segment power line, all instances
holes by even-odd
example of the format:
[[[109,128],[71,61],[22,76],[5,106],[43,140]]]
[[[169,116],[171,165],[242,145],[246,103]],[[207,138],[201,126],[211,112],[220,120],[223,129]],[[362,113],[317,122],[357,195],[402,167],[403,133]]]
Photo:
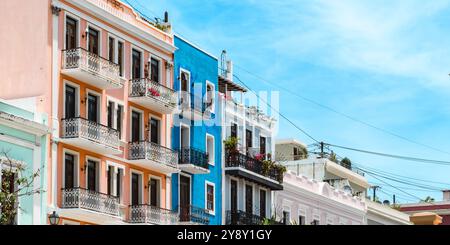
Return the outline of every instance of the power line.
[[[390,154],[377,152],[359,149],[343,146],[336,145],[328,143],[324,143],[327,145],[332,147],[339,148],[347,150],[355,151],[363,153],[381,156],[386,157],[394,158],[404,160],[419,162],[426,163],[441,165],[450,166],[450,162],[448,161],[435,160],[419,158],[405,156]]]
[[[277,113],[283,118],[287,121],[293,126],[315,142],[319,143],[319,141],[317,140],[312,136],[304,130],[302,129],[289,119],[280,112],[272,107],[268,102],[260,98],[260,96],[255,92],[240,79],[237,75],[233,74],[233,76],[237,79],[250,91],[257,96],[257,98],[267,105],[270,108]]]
[[[410,143],[416,144],[429,149],[450,155],[450,152],[445,151],[432,146],[421,143],[414,140],[409,139],[405,137],[390,131],[379,127],[361,120],[349,115],[336,110],[328,106],[322,104],[292,91],[292,90],[285,88],[277,83],[273,83],[264,78],[245,69],[236,64],[233,65],[238,68],[250,75],[251,75],[268,84],[283,90],[303,100],[320,107],[330,111],[346,118],[364,125],[379,131],[401,139]]]

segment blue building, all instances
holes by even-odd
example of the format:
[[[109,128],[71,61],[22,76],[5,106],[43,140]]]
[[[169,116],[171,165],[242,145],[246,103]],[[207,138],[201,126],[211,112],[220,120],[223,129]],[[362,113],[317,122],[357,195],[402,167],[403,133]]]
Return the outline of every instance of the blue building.
[[[172,175],[172,207],[180,212],[180,222],[208,224],[222,224],[222,218],[222,156],[221,151],[222,145],[219,106],[217,102],[218,80],[218,60],[214,57],[180,37],[175,36],[175,46],[179,49],[175,52],[174,65],[175,78],[174,88],[179,94],[179,114],[175,114],[172,136],[172,147],[179,151],[179,167],[182,172]]]

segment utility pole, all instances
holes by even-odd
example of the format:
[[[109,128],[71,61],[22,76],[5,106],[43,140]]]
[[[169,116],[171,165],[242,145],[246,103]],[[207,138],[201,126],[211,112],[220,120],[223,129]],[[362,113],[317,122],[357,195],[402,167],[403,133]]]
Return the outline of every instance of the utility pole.
[[[375,203],[376,199],[376,190],[382,188],[379,186],[374,186],[370,187],[373,189],[373,200]]]
[[[320,154],[321,158],[324,158],[324,142],[320,142],[320,147],[321,153]]]
[[[393,195],[393,203],[395,206],[396,202],[396,197],[394,193]]]

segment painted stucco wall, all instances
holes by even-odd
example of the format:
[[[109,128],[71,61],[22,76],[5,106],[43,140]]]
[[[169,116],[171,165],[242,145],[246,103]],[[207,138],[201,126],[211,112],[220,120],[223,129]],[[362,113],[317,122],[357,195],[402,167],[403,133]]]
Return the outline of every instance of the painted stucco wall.
[[[206,135],[209,134],[214,137],[215,157],[214,162],[214,166],[209,166],[210,174],[200,174],[192,175],[191,204],[197,207],[205,208],[205,180],[215,184],[215,215],[210,215],[210,224],[221,224],[222,216],[222,194],[221,175],[222,171],[221,160],[221,128],[220,124],[221,120],[217,100],[216,95],[215,112],[212,119],[204,122],[200,121],[196,121],[194,125],[190,127],[190,146],[206,152]],[[218,60],[212,57],[179,38],[175,36],[175,45],[178,49],[175,53],[174,78],[174,90],[180,91],[180,68],[190,71],[191,77],[191,93],[195,93],[196,96],[201,97],[206,91],[206,81],[213,83],[217,92],[218,88]],[[180,145],[180,122],[191,126],[191,122],[184,119],[180,120],[176,114],[174,117],[174,124],[172,134],[172,145],[173,149],[179,149]],[[178,174],[174,174],[172,178],[172,205],[175,209],[179,204],[179,193]]]

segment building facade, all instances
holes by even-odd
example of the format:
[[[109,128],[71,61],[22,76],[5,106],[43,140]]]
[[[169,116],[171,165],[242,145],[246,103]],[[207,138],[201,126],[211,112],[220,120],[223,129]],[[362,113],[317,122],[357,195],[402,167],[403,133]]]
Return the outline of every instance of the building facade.
[[[367,211],[366,218],[366,224],[369,225],[413,225],[410,221],[410,216],[406,213],[392,208],[388,205],[382,204],[365,199],[366,207]]]
[[[268,115],[263,113],[256,107],[249,107],[235,99],[236,95],[246,93],[246,89],[233,82],[232,63],[228,61],[227,70],[219,75],[219,87],[222,112],[222,133],[224,141],[232,142],[236,140],[232,148],[227,148],[228,143],[224,143],[224,170],[223,174],[224,196],[225,200],[224,207],[225,214],[224,219],[224,224],[233,224],[254,225],[261,224],[267,218],[272,218],[273,195],[274,191],[282,190],[283,172],[272,163],[272,156],[275,150],[274,139],[276,121]]]
[[[366,207],[364,202],[361,198],[352,196],[352,195],[341,190],[334,188],[327,183],[313,180],[304,176],[298,175],[292,172],[289,172],[284,175],[284,190],[275,192],[275,209],[276,217],[285,224],[312,225],[361,225],[365,224]]]
[[[403,204],[400,206],[400,210],[410,215],[415,218],[415,221],[419,221],[420,224],[421,219],[425,219],[426,216],[434,217],[434,215],[439,216],[441,220],[441,225],[450,225],[450,190],[443,190],[443,197],[442,201],[435,202],[429,203],[424,202],[418,203],[413,203]]]
[[[46,213],[47,201],[46,195],[47,187],[47,142],[50,131],[47,125],[48,121],[47,115],[41,115],[37,113],[33,105],[33,98],[16,103],[12,103],[4,101],[0,101],[0,175],[1,191],[7,193],[13,193],[20,190],[16,210],[17,214],[12,224],[25,225],[41,225],[47,223],[47,217]],[[32,186],[26,188],[22,185],[18,186],[17,178],[25,177],[28,181],[32,181]],[[30,187],[33,190],[39,190],[41,193],[29,193]],[[32,177],[36,173],[40,175]]]
[[[217,101],[217,89],[218,63],[217,59],[179,36],[175,36],[175,45],[178,49],[175,53],[175,77],[174,88],[179,93],[178,113],[175,117],[172,134],[172,147],[178,151],[180,172],[172,175],[172,204],[180,213],[181,222],[218,225],[222,223],[222,184],[221,179],[222,175],[221,124],[221,115]]]
[[[172,116],[175,110],[176,98],[173,89],[173,53],[175,49],[172,35],[159,29],[136,13],[131,7],[119,1],[93,0],[79,1],[53,1],[53,17],[52,25],[54,74],[52,84],[54,129],[51,153],[53,164],[53,176],[51,204],[57,211],[63,224],[126,224],[130,223],[153,224],[170,224],[178,222],[178,214],[171,209],[171,174],[178,171],[177,153],[170,149]]]

